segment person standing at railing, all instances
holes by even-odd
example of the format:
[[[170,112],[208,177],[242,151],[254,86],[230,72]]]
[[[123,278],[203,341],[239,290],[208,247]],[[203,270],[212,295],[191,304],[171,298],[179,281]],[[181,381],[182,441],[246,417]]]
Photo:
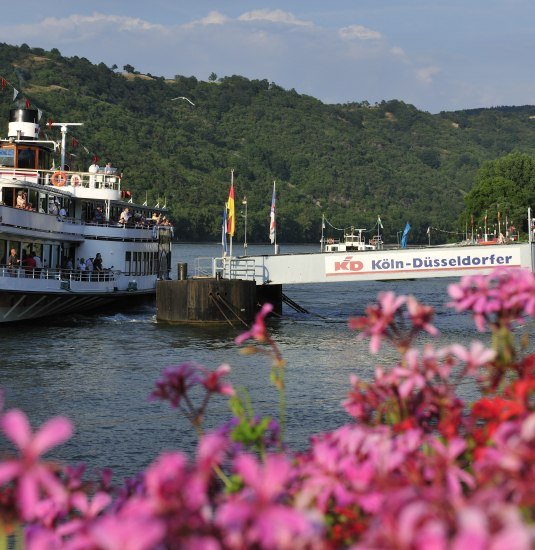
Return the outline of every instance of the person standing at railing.
[[[89,179],[90,181],[90,187],[95,187],[95,180],[96,180],[95,176],[99,171],[99,165],[98,165],[96,160],[94,160],[90,166],[89,165],[88,172],[92,174],[91,175]]]
[[[37,253],[33,252],[32,256],[35,262],[35,270],[34,268],[35,274],[35,278],[40,278],[43,265],[41,259]]]
[[[36,266],[36,262],[31,254],[27,255],[24,251],[22,261],[21,263],[24,269],[26,278],[27,277],[32,278],[34,277],[34,271]]]
[[[9,269],[10,267],[10,272],[11,276],[16,276],[17,272],[20,262],[15,248],[10,249],[10,255],[8,258],[7,265]]]

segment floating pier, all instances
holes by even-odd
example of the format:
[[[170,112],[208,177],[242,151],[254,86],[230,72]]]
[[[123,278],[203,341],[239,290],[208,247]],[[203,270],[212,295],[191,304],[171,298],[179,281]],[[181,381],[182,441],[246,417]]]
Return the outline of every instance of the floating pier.
[[[157,281],[156,292],[157,321],[171,323],[229,323],[233,325],[249,325],[254,319],[257,312],[263,303],[267,302],[272,303],[276,314],[282,314],[282,285],[257,286],[255,280],[229,279],[217,278],[195,278]]]
[[[187,265],[179,264],[177,281],[158,281],[156,289],[157,321],[197,323],[224,322],[250,324],[261,305],[268,302],[274,305],[274,314],[282,314],[282,301],[300,312],[307,312],[283,294],[282,287],[287,284],[381,281],[443,277],[460,277],[464,275],[488,274],[496,268],[522,268],[535,272],[535,243],[527,242],[487,246],[448,246],[333,253],[287,254],[217,258],[210,258],[210,266],[203,271],[206,275],[187,278]]]

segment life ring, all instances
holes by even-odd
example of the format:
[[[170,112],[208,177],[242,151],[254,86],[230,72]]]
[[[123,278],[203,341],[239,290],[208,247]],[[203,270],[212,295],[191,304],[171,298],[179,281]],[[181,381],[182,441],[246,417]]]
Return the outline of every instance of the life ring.
[[[61,187],[65,185],[67,180],[67,176],[66,176],[65,172],[60,171],[56,171],[53,175],[51,179],[53,185],[56,186]]]
[[[327,244],[334,244],[334,239],[332,238],[328,238],[327,240]]]
[[[70,179],[71,183],[71,185],[76,186],[80,186],[82,181],[82,179],[80,175],[78,174],[72,174]]]

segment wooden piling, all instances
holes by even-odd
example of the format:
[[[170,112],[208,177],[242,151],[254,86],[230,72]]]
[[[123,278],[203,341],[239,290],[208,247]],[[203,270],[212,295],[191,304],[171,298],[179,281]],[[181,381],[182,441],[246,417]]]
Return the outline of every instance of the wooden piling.
[[[219,323],[226,322],[242,325],[251,323],[254,319],[257,308],[256,282],[247,280],[234,280],[210,278],[200,279],[168,280],[157,281],[156,289],[157,321],[172,323]]]

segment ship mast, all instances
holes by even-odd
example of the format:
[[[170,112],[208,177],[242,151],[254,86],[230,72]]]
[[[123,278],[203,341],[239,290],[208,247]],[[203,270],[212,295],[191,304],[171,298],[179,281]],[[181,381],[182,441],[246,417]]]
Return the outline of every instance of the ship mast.
[[[64,169],[65,165],[66,139],[66,135],[68,130],[67,126],[80,126],[84,123],[63,123],[57,122],[59,123],[52,123],[51,126],[60,126],[62,136],[61,149],[61,169]]]

